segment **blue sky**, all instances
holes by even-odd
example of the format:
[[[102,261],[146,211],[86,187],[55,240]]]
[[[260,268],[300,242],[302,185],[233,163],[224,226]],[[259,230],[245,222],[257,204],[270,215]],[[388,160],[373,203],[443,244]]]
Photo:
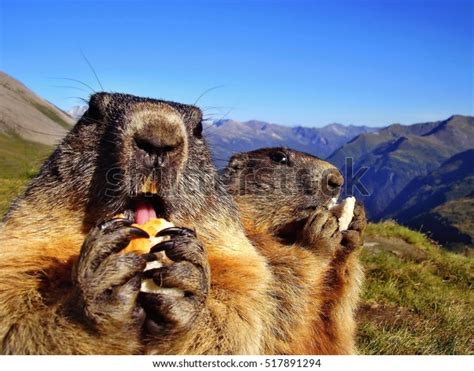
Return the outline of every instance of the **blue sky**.
[[[89,91],[78,83],[57,79],[65,77],[79,80],[101,90],[81,53],[81,49],[93,65],[105,89],[192,103],[208,88],[219,87],[204,95],[198,103],[210,118],[260,119],[290,125],[321,126],[330,122],[377,125],[399,122],[407,124],[445,118],[452,114],[474,114],[473,101],[473,1],[435,0],[269,1],[43,1],[1,0],[1,21],[0,68],[23,82],[42,96],[65,109],[78,103],[77,97],[88,98]]]

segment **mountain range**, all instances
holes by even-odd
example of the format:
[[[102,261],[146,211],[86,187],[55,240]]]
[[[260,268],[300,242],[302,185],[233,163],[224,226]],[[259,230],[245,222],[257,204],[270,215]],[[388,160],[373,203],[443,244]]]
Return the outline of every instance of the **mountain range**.
[[[364,171],[360,181],[368,194],[350,189],[351,181],[346,182],[345,194],[353,194],[365,204],[368,216],[373,220],[392,218],[415,229],[420,229],[452,249],[458,249],[462,246],[474,247],[474,184],[474,117],[454,115],[444,120],[407,125],[394,124],[378,128],[337,124],[332,124],[322,127],[287,126],[255,120],[248,121],[222,120],[206,123],[204,133],[211,146],[215,163],[219,167],[224,167],[231,154],[263,147],[286,146],[324,158],[338,166],[344,173],[347,180],[351,178],[347,158],[352,158],[353,172]],[[0,187],[12,187],[11,178],[30,176],[33,166],[62,138],[88,107],[82,106],[72,107],[67,113],[37,95],[12,77],[0,72]]]
[[[374,131],[378,128],[363,126],[344,125],[335,123],[322,127],[286,126],[255,120],[248,121],[220,120],[209,124],[204,128],[204,133],[212,148],[216,164],[220,167],[225,166],[232,153],[248,151],[264,147],[284,146],[310,153],[324,159],[342,145],[360,134]]]
[[[404,126],[395,124],[372,133],[362,134],[342,146],[328,157],[328,161],[337,165],[346,175],[347,180],[349,172],[347,158],[353,158],[353,167],[352,172],[365,171],[360,181],[367,193],[363,194],[358,190],[346,189],[346,194],[355,194],[357,198],[364,202],[368,215],[373,220],[378,220],[392,218],[401,223],[426,233],[436,240],[453,249],[459,249],[460,245],[474,247],[474,179],[473,175],[474,153],[474,117],[455,115],[445,120]]]
[[[386,210],[389,205],[400,193],[405,193],[404,188],[416,177],[425,176],[436,169],[453,155],[469,149],[474,148],[474,117],[456,115],[442,121],[423,123],[406,126],[395,124],[372,133],[367,133],[360,135],[344,145],[328,157],[328,161],[332,162],[346,173],[347,169],[346,162],[348,157],[353,159],[354,173],[363,168],[367,170],[361,181],[368,192],[368,196],[355,192],[356,196],[364,200],[367,209],[371,218],[378,219],[386,217]],[[352,190],[345,190],[352,194]]]

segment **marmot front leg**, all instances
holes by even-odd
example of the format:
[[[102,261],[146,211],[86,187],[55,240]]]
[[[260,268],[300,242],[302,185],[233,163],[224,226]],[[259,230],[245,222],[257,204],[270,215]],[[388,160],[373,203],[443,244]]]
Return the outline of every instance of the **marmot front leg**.
[[[362,205],[358,202],[354,211],[354,216],[348,230],[340,232],[337,218],[332,214],[330,210],[324,209],[317,211],[308,221],[302,231],[301,245],[310,250],[328,264],[324,277],[324,283],[320,295],[323,300],[321,308],[320,317],[315,323],[323,323],[325,335],[331,341],[321,341],[321,345],[317,343],[316,348],[323,349],[328,353],[337,354],[352,354],[355,348],[354,339],[355,328],[354,313],[356,307],[363,275],[360,266],[357,252],[362,243],[362,234],[366,225],[365,211]]]
[[[337,217],[333,215],[330,210],[324,209],[316,211],[308,220],[302,231],[298,242],[304,247],[312,251],[316,254],[322,257],[329,257],[333,266],[343,267],[349,257],[363,242],[363,233],[367,224],[364,207],[361,203],[357,201],[354,211],[353,219],[349,226],[348,230],[340,232]]]
[[[145,274],[152,279],[158,287],[156,292],[140,293],[139,301],[147,313],[147,318],[145,327],[146,343],[145,354],[257,354],[262,352],[264,328],[264,323],[270,316],[271,299],[268,295],[267,287],[269,278],[265,270],[264,259],[253,251],[250,244],[245,254],[237,250],[229,251],[204,244],[190,230],[178,228],[161,231],[160,235],[170,235],[171,240],[158,244],[151,252],[165,251],[166,255],[172,262],[168,265]],[[240,248],[247,248],[243,243]]]
[[[339,247],[335,252],[332,264],[333,268],[333,274],[337,274],[339,276],[331,278],[331,280],[342,280],[345,282],[350,279],[350,264],[351,257],[363,243],[363,234],[365,230],[367,222],[364,207],[360,202],[357,202],[354,209],[354,215],[348,229],[341,232],[342,236],[341,242]]]
[[[113,220],[91,230],[83,243],[81,252],[72,270],[67,262],[63,262],[52,256],[45,256],[42,249],[31,250],[27,260],[22,261],[20,257],[4,254],[0,262],[2,279],[0,285],[0,308],[2,316],[0,327],[0,353],[5,354],[133,354],[140,353],[143,347],[140,338],[145,313],[137,306],[136,300],[140,287],[140,275],[145,266],[144,259],[134,254],[116,254],[129,243],[132,237],[144,237],[143,231],[133,227],[128,222]],[[56,278],[58,285],[65,287],[64,294],[49,301],[41,289],[41,285],[50,283],[40,274],[31,274],[31,263],[35,258],[37,268],[46,271],[52,266],[58,274]],[[56,249],[72,249],[67,240],[57,239]],[[15,304],[7,306],[13,299]]]
[[[356,348],[354,341],[356,326],[354,318],[354,314],[357,307],[360,289],[362,284],[363,276],[363,272],[359,261],[358,252],[363,243],[363,233],[367,223],[364,209],[362,204],[358,202],[354,210],[354,216],[348,230],[341,232],[342,238],[340,244],[336,250],[325,277],[325,301],[322,313],[322,317],[326,325],[326,330],[333,340],[334,353],[341,354],[353,354]]]
[[[112,219],[91,230],[84,241],[79,258],[73,269],[73,281],[76,293],[72,297],[71,307],[76,316],[83,316],[85,323],[89,323],[94,328],[125,331],[129,329],[140,328],[145,318],[143,309],[137,306],[136,301],[140,287],[141,273],[145,267],[145,259],[133,253],[118,254],[130,241],[134,237],[148,237],[147,233],[140,229],[131,226],[132,222],[124,219]]]
[[[170,336],[176,336],[189,330],[205,305],[209,289],[210,275],[207,255],[202,244],[196,237],[195,232],[186,228],[171,227],[161,231],[156,236],[170,236],[169,240],[160,243],[150,249],[151,255],[158,252],[164,251],[172,263],[161,267],[144,271],[145,278],[152,279],[157,288],[155,292],[141,292],[139,300],[147,312],[146,329],[149,335],[169,340]]]

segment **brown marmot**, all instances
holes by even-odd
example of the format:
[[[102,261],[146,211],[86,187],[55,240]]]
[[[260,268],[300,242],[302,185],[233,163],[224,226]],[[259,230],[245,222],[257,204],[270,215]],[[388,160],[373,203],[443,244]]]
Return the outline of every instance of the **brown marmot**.
[[[0,230],[0,334],[2,354],[123,354],[144,353],[179,354],[254,354],[264,352],[264,335],[271,316],[273,299],[269,295],[270,272],[264,259],[246,238],[231,196],[217,179],[206,142],[202,136],[202,113],[194,106],[121,94],[98,93],[91,97],[88,110],[42,167],[40,172],[7,213]],[[163,250],[175,263],[146,273],[162,287],[180,289],[183,295],[138,293],[146,258],[132,253],[118,253],[135,237],[146,237],[146,233],[132,226],[139,214],[142,222],[155,217],[164,218],[181,227],[165,230],[171,239],[154,247],[154,251]],[[127,215],[127,219],[113,219],[118,212]]]
[[[358,259],[358,248],[362,243],[361,237],[366,224],[364,209],[360,203],[356,206],[352,223],[346,231],[339,231],[337,218],[328,208],[333,198],[338,197],[344,178],[333,165],[314,156],[286,148],[267,148],[234,155],[230,160],[223,177],[229,191],[238,205],[248,237],[267,258],[275,277],[272,283],[273,294],[278,302],[277,321],[273,330],[273,336],[267,337],[268,352],[279,354],[355,354],[355,325],[354,316],[363,275]]]

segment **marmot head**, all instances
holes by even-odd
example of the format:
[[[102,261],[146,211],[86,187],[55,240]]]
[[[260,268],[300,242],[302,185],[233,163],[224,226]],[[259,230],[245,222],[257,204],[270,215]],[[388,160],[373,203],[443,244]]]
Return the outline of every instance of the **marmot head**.
[[[70,210],[81,215],[85,229],[123,212],[141,223],[156,215],[183,224],[188,220],[198,219],[199,214],[209,201],[208,197],[216,194],[215,182],[216,178],[208,147],[202,136],[202,112],[196,107],[172,102],[112,93],[98,93],[91,97],[88,109],[43,167],[40,173],[27,190],[25,196],[18,201],[16,207],[22,202],[40,204],[40,199],[51,210]],[[222,202],[227,202],[224,196]]]
[[[290,240],[295,236],[288,235],[300,229],[310,215],[319,208],[327,207],[332,199],[339,196],[344,179],[342,175],[336,167],[325,161],[309,154],[286,148],[265,148],[254,151],[236,154],[230,160],[223,177],[228,191],[232,194],[240,209],[244,220],[250,221],[258,229],[265,230],[280,237]]]

